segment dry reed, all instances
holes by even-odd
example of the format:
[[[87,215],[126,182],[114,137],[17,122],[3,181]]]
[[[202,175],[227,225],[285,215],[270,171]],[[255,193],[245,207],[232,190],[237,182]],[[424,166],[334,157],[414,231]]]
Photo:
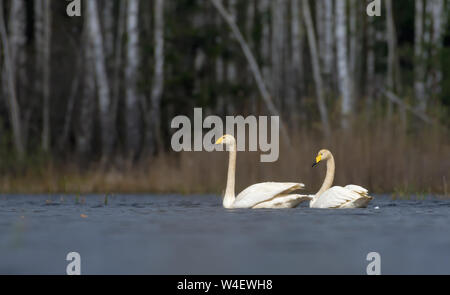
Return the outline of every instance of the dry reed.
[[[450,144],[447,130],[434,127],[424,128],[414,132],[406,130],[399,124],[378,122],[372,126],[364,125],[354,127],[351,133],[336,130],[331,140],[320,139],[320,135],[304,129],[292,133],[292,147],[281,146],[279,160],[274,163],[260,163],[259,152],[238,152],[237,169],[237,192],[253,183],[268,181],[302,182],[306,184],[306,192],[312,193],[318,190],[325,174],[325,167],[310,168],[318,149],[327,148],[333,152],[337,166],[335,184],[342,185],[353,183],[368,187],[372,193],[401,193],[405,194],[448,193],[446,180],[450,179]],[[0,177],[0,191],[4,193],[104,193],[221,193],[225,186],[228,154],[224,152],[184,152],[176,154],[171,152],[132,165],[119,161],[109,170],[100,169],[94,165],[88,169],[80,169],[76,163],[46,164],[44,168],[27,170],[19,174],[5,174]]]

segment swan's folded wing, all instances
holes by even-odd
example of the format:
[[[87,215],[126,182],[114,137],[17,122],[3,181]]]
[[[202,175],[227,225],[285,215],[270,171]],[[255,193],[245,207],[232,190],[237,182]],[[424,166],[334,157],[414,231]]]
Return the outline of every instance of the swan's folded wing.
[[[352,190],[345,187],[336,186],[329,189],[319,196],[315,202],[313,207],[318,208],[338,208],[348,203],[359,199],[367,196],[364,196],[357,192]]]
[[[283,195],[285,194],[281,194],[276,197],[264,202],[262,202],[253,207],[255,209],[261,208],[264,209],[290,208],[294,208],[298,206],[299,204],[303,202],[312,200],[314,196],[309,195],[291,194]]]
[[[344,188],[348,189],[357,193],[361,195],[368,196],[368,190],[360,186],[351,184],[344,187]]]
[[[251,208],[260,203],[266,201],[270,200],[277,196],[281,194],[287,194],[290,192],[303,188],[305,184],[299,183],[288,183],[270,182],[261,183],[255,184],[247,188],[240,193],[233,204],[233,208]]]

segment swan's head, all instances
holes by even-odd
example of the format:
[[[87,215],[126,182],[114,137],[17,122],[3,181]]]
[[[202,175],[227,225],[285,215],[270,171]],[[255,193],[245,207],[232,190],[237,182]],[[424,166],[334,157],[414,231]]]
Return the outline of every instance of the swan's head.
[[[232,135],[226,134],[225,134],[217,140],[215,144],[224,144],[228,146],[231,146],[235,144],[235,139]]]
[[[323,149],[319,151],[316,157],[315,161],[312,166],[313,167],[320,163],[321,161],[328,160],[331,156],[331,152],[325,149]]]

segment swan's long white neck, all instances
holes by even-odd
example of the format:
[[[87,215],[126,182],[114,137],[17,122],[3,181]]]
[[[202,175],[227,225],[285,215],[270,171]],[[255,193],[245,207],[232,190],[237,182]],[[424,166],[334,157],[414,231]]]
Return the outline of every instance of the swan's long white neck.
[[[223,204],[224,208],[232,208],[232,204],[234,203],[235,199],[235,181],[236,159],[236,155],[237,153],[236,148],[236,144],[234,141],[234,143],[230,145],[229,156],[228,174],[227,179],[227,184],[223,200]]]
[[[324,181],[319,191],[316,193],[315,198],[319,198],[318,197],[332,186],[334,180],[335,170],[335,163],[333,155],[330,152],[330,155],[327,160],[327,167],[326,176]]]

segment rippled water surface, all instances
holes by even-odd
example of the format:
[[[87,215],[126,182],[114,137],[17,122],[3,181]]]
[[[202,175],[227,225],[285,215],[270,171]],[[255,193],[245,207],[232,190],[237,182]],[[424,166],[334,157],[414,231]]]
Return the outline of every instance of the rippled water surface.
[[[302,207],[285,210],[226,210],[221,207],[219,197],[205,195],[197,196],[159,195],[110,196],[105,207],[105,196],[88,196],[84,198],[58,195],[46,196],[0,196],[0,274],[65,274],[67,263],[66,254],[73,251],[80,253],[82,274],[365,274],[367,265],[366,257],[369,252],[378,252],[381,256],[382,274],[450,274],[450,201],[431,197],[418,200],[394,200],[387,196],[377,196],[367,209],[341,210],[319,210]]]

